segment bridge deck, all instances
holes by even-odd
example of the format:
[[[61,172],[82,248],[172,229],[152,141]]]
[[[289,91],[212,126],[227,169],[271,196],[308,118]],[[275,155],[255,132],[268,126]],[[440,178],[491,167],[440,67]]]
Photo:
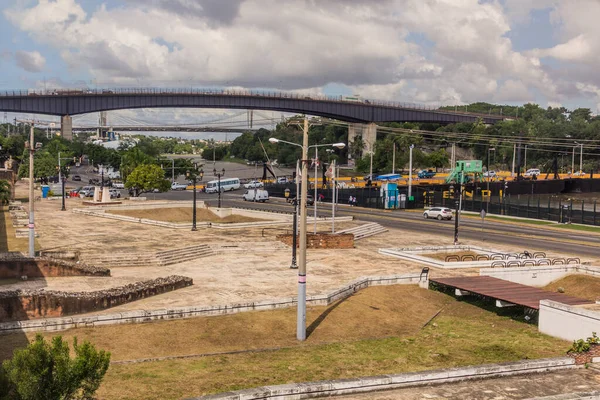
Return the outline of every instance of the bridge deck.
[[[474,276],[470,277],[443,278],[431,279],[429,281],[442,285],[466,291],[483,296],[519,305],[538,310],[540,300],[551,300],[570,305],[590,304],[594,301],[579,298],[559,293],[547,291],[537,288],[504,280],[487,276]]]

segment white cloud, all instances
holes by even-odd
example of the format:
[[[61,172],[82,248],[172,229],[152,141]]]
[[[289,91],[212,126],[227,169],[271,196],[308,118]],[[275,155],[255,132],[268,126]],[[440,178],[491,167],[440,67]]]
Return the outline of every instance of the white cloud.
[[[15,61],[18,66],[23,69],[29,72],[41,72],[45,66],[46,60],[38,51],[34,51],[30,52],[20,50],[15,52]]]

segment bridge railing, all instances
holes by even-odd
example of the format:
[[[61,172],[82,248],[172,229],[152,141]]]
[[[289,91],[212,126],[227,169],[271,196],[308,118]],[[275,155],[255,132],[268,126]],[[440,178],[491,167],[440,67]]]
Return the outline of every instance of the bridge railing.
[[[305,100],[315,100],[377,106],[432,111],[449,114],[460,114],[480,116],[502,116],[499,114],[481,114],[464,111],[457,111],[443,110],[436,106],[402,102],[397,102],[373,99],[353,98],[341,96],[331,96],[320,94],[305,94],[299,93],[256,90],[193,88],[163,88],[155,87],[153,88],[78,88],[11,90],[0,92],[0,97],[47,96],[107,95],[183,95],[242,96]]]

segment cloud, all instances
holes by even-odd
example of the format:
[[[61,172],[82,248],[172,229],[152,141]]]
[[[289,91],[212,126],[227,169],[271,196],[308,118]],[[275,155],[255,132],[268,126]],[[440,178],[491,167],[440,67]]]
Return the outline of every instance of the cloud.
[[[19,50],[15,52],[15,60],[17,65],[21,68],[29,72],[41,72],[45,66],[46,60],[39,52],[35,51],[30,52]]]

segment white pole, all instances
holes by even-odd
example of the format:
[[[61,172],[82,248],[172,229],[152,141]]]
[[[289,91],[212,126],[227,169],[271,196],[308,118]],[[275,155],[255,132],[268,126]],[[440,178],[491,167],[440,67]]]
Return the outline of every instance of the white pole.
[[[409,156],[409,172],[408,191],[408,199],[409,201],[412,195],[412,151],[414,147],[414,145],[410,145]]]
[[[396,149],[396,145],[394,142],[393,147],[393,152],[392,169],[392,174],[396,173],[395,172],[395,155]]]
[[[335,160],[333,160],[331,168],[332,172],[332,234],[335,233],[335,219],[336,187],[337,182],[336,179],[336,173]]]
[[[306,270],[307,222],[307,216],[306,207],[308,188],[308,168],[307,164],[308,154],[308,120],[306,116],[304,118],[303,140],[302,153],[302,176],[304,181],[301,187],[300,208],[302,211],[300,221],[299,240],[300,238],[299,249],[298,287],[297,327],[297,339],[303,342],[306,338]]]
[[[35,235],[34,224],[34,153],[35,149],[34,136],[34,124],[31,122],[30,129],[29,152],[30,159],[29,160],[29,222],[28,226],[29,230],[29,257],[34,257],[35,255],[34,239]]]
[[[580,175],[582,171],[582,167],[583,151],[583,144],[580,144],[581,148],[580,153],[580,169],[579,167]]]
[[[318,157],[318,148],[319,147],[315,146],[315,165],[314,186],[314,234],[318,233],[317,232],[317,204],[318,200],[317,196],[318,190],[318,163],[317,165]]]
[[[573,147],[572,154],[572,161],[571,174],[574,174],[574,168],[575,152],[575,147]]]
[[[512,167],[511,172],[511,177],[514,177],[515,167],[515,163],[516,147],[516,143],[514,144],[513,153]]]
[[[172,159],[172,183],[176,182],[175,181],[174,166],[174,159]],[[194,189],[195,191],[195,186]]]
[[[370,167],[369,178],[372,182],[373,178],[372,174],[373,158],[373,152],[371,149],[370,154]]]
[[[527,145],[525,145],[524,154],[524,166],[523,168],[526,172],[527,168]]]

